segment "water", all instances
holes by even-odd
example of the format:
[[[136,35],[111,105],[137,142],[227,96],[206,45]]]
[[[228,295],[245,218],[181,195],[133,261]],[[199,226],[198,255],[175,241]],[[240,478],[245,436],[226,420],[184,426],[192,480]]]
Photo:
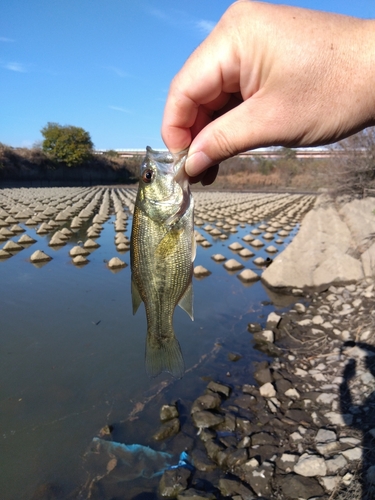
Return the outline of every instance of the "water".
[[[132,315],[130,291],[130,253],[118,253],[114,242],[116,217],[110,204],[108,218],[97,241],[101,245],[88,256],[89,264],[81,267],[74,266],[68,252],[77,242],[86,240],[86,230],[92,222],[92,215],[62,248],[54,250],[47,245],[53,233],[43,236],[36,235],[36,227],[27,226],[24,220],[17,223],[38,242],[0,262],[0,491],[2,500],[29,500],[40,485],[49,483],[58,484],[64,499],[88,479],[82,459],[92,439],[104,425],[124,422],[139,402],[149,399],[160,390],[160,382],[169,383],[170,395],[189,400],[197,396],[204,386],[202,377],[221,377],[227,369],[227,352],[245,350],[248,355],[230,368],[241,371],[255,359],[264,359],[264,355],[252,349],[246,327],[249,322],[264,321],[268,313],[274,310],[267,292],[260,282],[246,286],[233,274],[211,259],[212,254],[217,253],[242,261],[227,246],[233,241],[242,241],[242,237],[263,220],[237,227],[238,233],[227,233],[228,240],[215,239],[199,229],[213,245],[207,249],[198,246],[196,263],[204,266],[213,273],[205,279],[194,279],[195,322],[191,322],[186,314],[177,307],[174,317],[174,325],[184,356],[187,373],[181,381],[173,381],[167,373],[155,380],[149,380],[144,371],[144,348],[146,323],[143,305],[136,316]],[[138,418],[133,439],[148,445],[148,430],[158,411],[156,407],[147,416]],[[54,259],[41,267],[30,264],[29,257],[37,248],[44,251]],[[9,211],[13,194],[19,204],[19,189],[0,191],[0,205]],[[119,256],[129,266],[117,272],[111,272],[107,266],[108,259]],[[277,248],[281,249],[289,243],[298,229],[298,223]],[[94,214],[103,203],[104,193],[114,193],[109,189],[102,189]],[[77,200],[95,192],[76,188]],[[47,189],[37,191],[40,197],[54,198]],[[204,212],[204,195],[198,194],[198,204]],[[244,265],[260,272],[250,258]],[[131,219],[124,233],[130,238]],[[255,254],[268,256],[263,249]],[[219,354],[212,355],[219,343]],[[70,220],[60,227],[70,227]],[[296,198],[291,205],[298,203],[302,198]],[[17,241],[20,235],[15,235],[12,240]]]

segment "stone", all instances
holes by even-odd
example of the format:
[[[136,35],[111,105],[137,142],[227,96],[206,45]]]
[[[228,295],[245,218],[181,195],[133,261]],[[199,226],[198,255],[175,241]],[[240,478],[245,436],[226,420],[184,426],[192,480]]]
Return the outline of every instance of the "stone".
[[[8,258],[12,256],[12,254],[2,249],[0,249],[0,259],[4,259]]]
[[[86,257],[82,255],[78,255],[74,257],[73,258],[72,260],[75,265],[84,265],[90,262],[86,258]]]
[[[253,252],[246,248],[244,248],[238,252],[238,255],[242,257],[243,258],[249,258],[254,256],[254,254]]]
[[[84,256],[90,255],[89,254],[88,250],[84,249],[78,245],[76,246],[74,246],[69,252],[69,254],[71,257],[75,257],[79,255]]]
[[[207,389],[213,392],[219,393],[226,397],[229,397],[231,391],[231,387],[212,381],[208,384]]]
[[[35,243],[36,241],[35,239],[26,234],[25,234],[21,236],[18,241],[18,244],[23,245],[27,245]]]
[[[199,265],[194,267],[194,276],[199,277],[207,276],[211,274],[211,272],[201,265]]]
[[[8,251],[6,252],[12,253],[17,252],[24,249],[24,247],[23,246],[19,244],[14,242],[15,241],[10,240],[3,246],[3,250]]]
[[[271,312],[268,316],[266,326],[267,324],[267,329],[270,329],[277,328],[280,322],[281,318],[281,316],[274,312]]]
[[[253,491],[259,496],[263,496],[268,497],[271,492],[271,488],[270,483],[272,479],[274,472],[274,465],[269,462],[264,462],[262,465],[256,468],[251,471],[242,479],[249,484]]]
[[[244,266],[239,262],[234,259],[228,259],[224,264],[224,266],[227,270],[232,271],[240,270],[244,268]]]
[[[111,269],[116,269],[123,268],[127,266],[127,264],[117,257],[113,257],[108,263],[108,267]]]
[[[327,474],[332,475],[336,474],[341,470],[347,465],[347,460],[340,454],[330,459],[326,460]]]
[[[313,499],[313,497],[318,497],[322,496],[325,492],[323,488],[315,478],[311,478],[307,477],[299,476],[292,474],[286,474],[288,475],[279,476],[277,479],[278,484],[280,485],[284,498],[295,500],[306,499]]]
[[[220,493],[225,497],[230,497],[234,498],[235,495],[238,494],[242,500],[251,500],[255,498],[251,491],[244,485],[238,480],[228,479],[223,478],[219,480],[219,485]]]
[[[100,244],[90,238],[86,240],[84,244],[84,248],[96,248],[100,247]]]
[[[233,250],[234,251],[238,251],[243,249],[244,248],[243,245],[242,245],[238,242],[234,242],[229,245],[229,249]]]
[[[354,461],[361,460],[363,455],[363,451],[361,447],[356,447],[346,450],[342,451],[342,455],[349,461]]]
[[[277,467],[285,473],[289,473],[293,471],[294,465],[297,463],[299,456],[295,454],[287,453],[283,453],[276,461],[276,463]]]
[[[161,407],[160,414],[160,419],[163,423],[174,418],[177,418],[179,415],[178,409],[177,409],[176,405],[164,405]]]
[[[276,396],[276,391],[272,383],[264,383],[259,389],[261,396],[268,398],[272,398]]]
[[[178,418],[172,418],[166,422],[162,424],[162,425],[157,432],[153,435],[153,439],[157,441],[161,441],[166,439],[175,435],[179,432],[180,428],[180,423]]]
[[[294,472],[305,477],[324,476],[326,475],[327,469],[324,458],[317,455],[313,455],[303,454],[299,459],[294,468]]]
[[[242,281],[245,282],[253,282],[259,280],[260,278],[255,272],[249,269],[245,269],[239,273],[237,277]]]
[[[212,413],[209,411],[195,411],[192,415],[193,422],[195,426],[200,429],[209,428],[214,427],[224,422],[224,417],[220,415]]]
[[[257,248],[259,248],[263,246],[264,246],[264,244],[261,240],[257,239],[254,240],[249,243],[254,247]]]
[[[177,500],[215,500],[216,498],[214,494],[210,492],[202,491],[198,490],[194,488],[188,488],[190,489],[184,491],[177,495]]]
[[[37,250],[31,255],[30,260],[31,262],[35,263],[42,262],[46,262],[52,260],[52,258],[40,250]]]
[[[213,256],[212,254],[212,259],[217,262],[222,262],[226,260],[226,257],[221,254],[214,254]]]
[[[315,442],[320,443],[325,443],[338,440],[337,439],[337,437],[336,432],[326,429],[321,428],[323,429],[320,429],[315,437]]]
[[[184,467],[179,467],[172,469],[167,469],[163,474],[160,481],[159,486],[159,492],[162,497],[175,498],[176,496],[187,488],[188,480],[191,475],[191,471]]]
[[[206,394],[199,397],[194,401],[191,410],[191,414],[195,413],[197,411],[217,409],[219,408],[221,403],[221,399],[219,395],[217,393],[211,392],[213,393]]]
[[[266,383],[271,383],[273,382],[273,378],[271,372],[269,368],[263,368],[255,371],[253,377],[254,375],[255,380],[261,385],[265,384]]]
[[[207,457],[206,453],[201,450],[197,449],[193,449],[192,454],[192,462],[195,468],[200,471],[205,472],[214,471],[217,467],[217,465],[208,457]]]
[[[271,245],[265,248],[266,253],[267,252],[270,253],[274,253],[278,252],[278,249],[275,247]]]

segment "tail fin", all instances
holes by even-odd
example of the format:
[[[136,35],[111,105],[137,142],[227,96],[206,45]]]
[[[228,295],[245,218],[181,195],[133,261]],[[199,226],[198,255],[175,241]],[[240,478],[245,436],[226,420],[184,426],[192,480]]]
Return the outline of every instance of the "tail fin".
[[[181,378],[184,374],[185,369],[184,362],[180,346],[178,341],[175,337],[171,337],[157,343],[151,336],[147,336],[145,360],[147,374],[151,377],[155,377],[165,371],[171,373],[176,378]]]

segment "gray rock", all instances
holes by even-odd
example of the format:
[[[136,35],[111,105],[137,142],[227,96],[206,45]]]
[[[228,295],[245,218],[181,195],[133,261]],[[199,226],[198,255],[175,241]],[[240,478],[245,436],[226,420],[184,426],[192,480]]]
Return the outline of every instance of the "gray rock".
[[[189,489],[184,491],[177,495],[177,500],[215,500],[216,496],[212,493],[198,490],[193,488],[189,488]]]
[[[299,476],[292,474],[286,474],[288,475],[278,477],[277,482],[280,486],[285,498],[289,498],[294,500],[305,499],[311,499],[314,497],[319,497],[325,493],[323,488],[315,478],[311,478],[307,477]]]
[[[274,465],[268,462],[264,462],[261,466],[256,468],[251,471],[244,477],[242,479],[249,484],[253,491],[259,496],[264,496],[268,497],[271,492],[271,487],[270,483],[272,479],[274,472]]]
[[[336,474],[347,465],[347,460],[340,454],[330,459],[326,460],[327,474],[332,475]]]
[[[180,428],[180,423],[178,418],[174,418],[170,420],[169,420],[162,425],[157,432],[153,435],[153,439],[157,441],[165,440],[166,439],[175,435],[179,432]]]
[[[163,405],[160,411],[160,421],[165,422],[174,418],[177,418],[179,415],[176,405]]]
[[[275,313],[276,312],[272,312],[267,316],[266,328],[269,329],[277,328],[281,320],[281,316]]]
[[[326,475],[327,469],[324,458],[317,455],[313,455],[303,454],[299,459],[294,468],[294,472],[305,477],[324,476]]]
[[[225,397],[229,397],[231,391],[231,387],[212,381],[208,384],[207,389],[213,392],[219,393],[224,395]]]
[[[211,393],[200,396],[193,403],[191,410],[191,414],[192,414],[198,411],[207,410],[217,409],[219,408],[221,403],[221,399],[219,395],[216,393]]]
[[[256,370],[254,373],[254,378],[258,383],[258,384],[262,385],[266,383],[271,383],[273,382],[273,378],[271,372],[269,368],[261,368],[263,369]]]
[[[255,500],[256,498],[250,490],[239,481],[230,479],[219,479],[219,487],[221,494],[225,497],[233,497],[238,494],[243,500]]]
[[[264,383],[259,389],[261,396],[268,398],[272,398],[276,396],[276,392],[274,386],[273,387],[272,383]]]
[[[277,467],[285,473],[289,473],[293,471],[294,465],[297,463],[299,456],[295,454],[287,453],[283,453],[276,461],[276,463]]]
[[[184,467],[179,467],[174,469],[169,469],[164,472],[161,478],[159,485],[159,492],[162,497],[175,498],[176,496],[187,488],[188,479],[190,478],[191,474],[190,470]]]
[[[209,428],[214,427],[224,422],[224,417],[210,412],[211,411],[197,411],[192,414],[193,423],[196,427],[200,429]]]
[[[198,470],[203,472],[207,472],[215,470],[218,466],[208,457],[207,457],[206,453],[201,450],[195,448],[192,452],[192,462],[194,466]]]

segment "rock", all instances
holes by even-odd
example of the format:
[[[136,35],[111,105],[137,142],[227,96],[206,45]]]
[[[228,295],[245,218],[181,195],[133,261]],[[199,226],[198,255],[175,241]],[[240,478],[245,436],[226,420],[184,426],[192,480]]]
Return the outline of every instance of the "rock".
[[[214,254],[213,256],[212,254],[212,259],[217,262],[221,262],[226,260],[226,257],[221,254]]]
[[[245,282],[251,282],[259,280],[260,278],[255,272],[249,269],[245,269],[240,273],[239,273],[237,277],[242,281]]]
[[[165,422],[174,418],[177,418],[179,415],[176,405],[163,405],[160,411],[160,421]]]
[[[230,271],[234,271],[239,270],[244,268],[244,266],[239,262],[234,259],[229,259],[224,263],[224,267],[228,270]]]
[[[240,495],[240,498],[244,500],[251,500],[255,498],[251,491],[239,481],[231,479],[223,479],[223,478],[219,480],[219,487],[221,494],[225,497],[234,497],[234,495]]]
[[[35,243],[36,241],[35,239],[26,234],[20,237],[18,241],[18,244],[23,245],[27,245]]]
[[[288,453],[284,453],[277,459],[276,463],[277,467],[285,473],[289,473],[293,471],[294,465],[297,463],[299,456],[294,454]]]
[[[211,274],[211,272],[201,265],[199,265],[194,267],[194,276],[199,277],[207,276]]]
[[[192,415],[193,422],[195,426],[200,429],[214,427],[224,422],[224,417],[220,415],[212,413],[209,411],[195,411]]]
[[[200,491],[196,489],[192,488],[188,488],[190,489],[184,491],[177,496],[177,500],[215,500],[216,496],[212,493],[204,491]]]
[[[71,257],[75,257],[79,255],[81,256],[85,256],[89,255],[89,252],[85,249],[77,245],[78,246],[74,246],[69,252],[69,254]]]
[[[229,249],[233,250],[234,251],[238,251],[243,249],[244,247],[238,242],[234,242],[229,245]]]
[[[53,259],[42,251],[38,250],[31,255],[30,260],[31,262],[35,263],[42,262],[46,262],[51,260]]]
[[[290,499],[296,500],[303,499],[312,499],[315,497],[319,497],[324,494],[324,490],[316,479],[307,477],[299,476],[292,474],[286,474],[288,475],[278,477],[277,482],[280,486],[284,497]]]
[[[160,481],[159,486],[159,492],[162,497],[175,498],[176,496],[187,488],[188,480],[191,475],[191,471],[184,467],[178,467],[174,469],[167,469],[163,474]]]
[[[217,409],[219,408],[221,403],[221,399],[219,395],[216,393],[210,393],[201,396],[196,399],[193,403],[191,410],[191,414],[195,413],[197,411]]]
[[[267,324],[266,322],[267,329],[270,329],[277,328],[280,322],[281,318],[282,317],[274,312],[272,312],[268,315],[267,320]]]
[[[327,469],[324,458],[320,456],[316,455],[309,455],[305,453],[300,457],[298,461],[294,467],[294,472],[300,475],[305,477],[324,476],[326,475]]]
[[[166,439],[175,435],[179,432],[180,428],[180,423],[178,418],[171,418],[173,419],[169,420],[163,424],[157,432],[153,435],[153,439],[157,441],[165,440]]]
[[[328,476],[326,477],[321,477],[319,481],[328,493],[331,493],[336,489],[340,482],[340,477],[336,476]]]
[[[211,459],[207,457],[206,453],[198,449],[194,449],[192,452],[192,462],[195,468],[203,472],[207,472],[215,470],[217,466]]]
[[[341,455],[337,455],[331,459],[326,460],[327,474],[332,475],[336,474],[341,470],[347,465],[347,460]]]
[[[247,482],[255,493],[259,496],[263,496],[268,497],[271,492],[270,482],[273,476],[274,470],[274,465],[268,462],[264,462],[261,466],[254,469],[245,476],[243,480]]]
[[[228,355],[228,359],[233,362],[236,362],[242,359],[242,355],[238,353],[229,352]]]
[[[213,392],[219,393],[224,395],[225,397],[229,397],[231,390],[231,388],[223,384],[218,383],[213,381],[212,381],[208,384],[207,389]]]
[[[247,248],[243,248],[245,249],[240,250],[238,254],[240,256],[243,258],[249,258],[255,255],[254,254],[254,253],[248,249]]]
[[[272,383],[273,382],[273,378],[271,372],[269,368],[261,368],[263,369],[256,370],[253,375],[256,381],[261,385],[268,383]]]
[[[335,441],[337,440],[337,437],[336,432],[322,428],[321,430],[320,428],[315,438],[315,442],[318,443],[325,443]]]
[[[95,241],[89,238],[89,239],[86,240],[84,244],[84,248],[96,248],[100,247],[100,244],[99,244]]]
[[[261,240],[257,239],[254,240],[249,243],[254,247],[257,248],[259,248],[263,246],[264,246],[264,244]]]
[[[3,250],[8,251],[6,252],[12,253],[17,252],[24,249],[22,245],[19,244],[14,242],[15,241],[10,240],[4,245]]]
[[[274,341],[274,334],[272,330],[263,330],[265,331],[257,332],[254,335],[254,340],[257,342],[266,342],[273,343]]]
[[[89,261],[85,256],[81,255],[74,256],[72,260],[75,265],[84,265],[89,263]]]
[[[108,263],[108,267],[111,269],[116,269],[123,268],[127,266],[127,264],[117,257],[113,257]]]
[[[354,461],[361,460],[363,455],[363,451],[361,447],[356,447],[343,451],[342,450],[342,455],[349,461]]]
[[[274,253],[278,252],[278,249],[275,247],[271,245],[267,247],[266,246],[265,251],[267,251],[269,253]]]
[[[12,254],[2,249],[0,249],[0,259],[4,259],[8,258],[12,256]]]
[[[273,387],[272,383],[264,383],[259,389],[261,396],[268,398],[272,398],[276,396],[276,392],[274,386]]]

